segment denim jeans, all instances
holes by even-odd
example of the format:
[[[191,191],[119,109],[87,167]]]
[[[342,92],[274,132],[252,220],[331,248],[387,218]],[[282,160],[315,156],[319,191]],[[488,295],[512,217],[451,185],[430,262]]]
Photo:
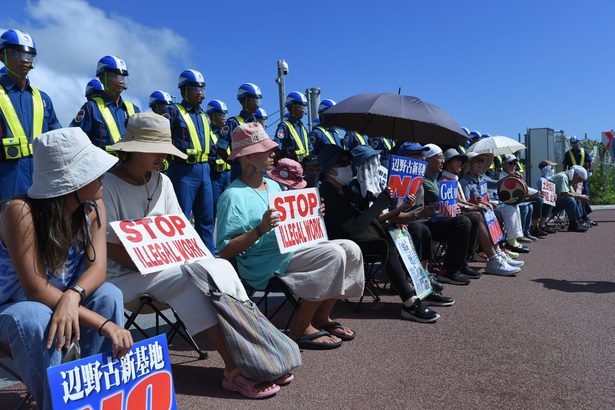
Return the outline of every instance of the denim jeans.
[[[48,328],[53,312],[49,307],[41,303],[27,300],[22,292],[23,300],[0,305],[0,340],[10,346],[12,354],[17,370],[41,409],[51,409],[51,394],[48,387],[47,374],[47,368],[61,364],[62,352],[55,350],[55,344],[50,350],[45,347],[47,336]],[[95,312],[123,327],[123,299],[121,291],[110,283],[104,283],[84,301],[83,306]],[[98,336],[98,330],[82,327],[80,340],[81,356],[85,357],[105,351],[110,351],[112,346],[108,339]],[[61,385],[57,385],[54,389],[62,389]]]
[[[529,233],[531,226],[533,207],[531,203],[527,202],[522,202],[518,204],[521,216],[522,227],[524,234]]]
[[[583,206],[581,202],[572,197],[568,196],[566,197],[559,197],[556,202],[556,212],[562,209],[566,212],[568,219],[571,223],[579,220],[583,215]]]

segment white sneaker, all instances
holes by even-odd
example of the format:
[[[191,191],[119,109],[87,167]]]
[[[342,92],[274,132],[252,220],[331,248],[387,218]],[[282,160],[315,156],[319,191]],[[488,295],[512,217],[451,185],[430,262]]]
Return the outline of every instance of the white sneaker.
[[[506,253],[502,252],[496,254],[502,259],[509,265],[515,267],[520,267],[524,266],[524,261],[520,260],[514,260],[507,255]]]
[[[496,256],[492,259],[487,262],[485,269],[485,273],[490,274],[502,276],[513,276],[520,271],[520,268],[509,265],[507,262]]]

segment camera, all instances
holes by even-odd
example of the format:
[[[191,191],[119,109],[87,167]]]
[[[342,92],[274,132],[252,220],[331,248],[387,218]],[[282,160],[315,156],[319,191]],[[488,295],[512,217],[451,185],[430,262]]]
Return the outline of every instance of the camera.
[[[288,75],[288,71],[289,69],[288,65],[286,61],[282,59],[283,60],[278,60],[278,69],[279,75],[283,75],[284,76]]]

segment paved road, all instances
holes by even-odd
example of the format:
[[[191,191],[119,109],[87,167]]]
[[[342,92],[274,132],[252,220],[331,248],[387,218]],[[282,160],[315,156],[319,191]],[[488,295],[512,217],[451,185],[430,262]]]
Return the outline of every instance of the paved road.
[[[296,380],[271,400],[248,402],[222,390],[219,385],[222,374],[220,358],[214,352],[209,360],[195,361],[194,354],[179,343],[172,345],[173,370],[179,408],[211,408],[313,408],[330,407],[351,408],[508,409],[615,408],[615,222],[615,210],[599,210],[593,216],[601,224],[584,234],[562,232],[532,244],[522,273],[516,279],[485,276],[466,287],[447,286],[446,293],[457,298],[454,307],[437,309],[443,317],[435,324],[428,325],[399,320],[399,301],[393,296],[386,296],[381,304],[367,303],[359,314],[353,313],[344,303],[337,310],[338,318],[358,332],[357,338],[334,351],[324,352],[305,351],[303,355],[304,366],[296,372]],[[15,402],[23,389],[18,384],[2,391],[3,403]],[[196,340],[206,346],[202,336]]]

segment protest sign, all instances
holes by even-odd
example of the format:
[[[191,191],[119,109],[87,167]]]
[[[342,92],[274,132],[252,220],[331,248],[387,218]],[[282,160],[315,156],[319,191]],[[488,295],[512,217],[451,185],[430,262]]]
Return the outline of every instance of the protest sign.
[[[175,393],[167,344],[166,335],[162,334],[136,343],[124,357],[114,359],[110,352],[100,354],[48,368],[47,375],[54,409],[85,410],[177,409]]]
[[[426,272],[421,263],[415,250],[409,234],[407,230],[395,229],[389,229],[389,233],[394,242],[399,253],[406,268],[409,273],[417,295],[419,298],[423,299],[432,293],[432,289],[428,273]]]
[[[439,199],[437,213],[434,217],[435,220],[458,216],[458,198],[457,194],[458,190],[458,181],[439,181]]]
[[[316,243],[328,240],[324,221],[320,214],[320,196],[318,190],[314,188],[308,188],[299,190],[292,190],[270,194],[269,199],[269,206],[277,212],[280,217],[280,221],[277,227],[274,229],[278,245],[281,253],[286,253],[297,250]]]
[[[183,214],[155,216],[135,220],[117,221],[109,223],[124,246],[139,271],[143,274],[158,272],[173,266],[177,266],[197,260],[213,258],[212,254],[204,244],[195,230]]]
[[[504,239],[504,234],[502,230],[498,220],[494,212],[491,208],[486,209],[488,210],[483,210],[483,215],[484,219],[489,231],[493,244],[497,244]]]
[[[423,181],[427,165],[426,162],[399,156],[391,155],[389,165],[387,186],[393,191],[393,198],[400,198],[405,199],[410,195],[415,195]]]
[[[543,200],[544,204],[555,206],[556,198],[556,189],[555,184],[549,181],[543,180],[542,183]]]
[[[386,186],[387,186],[388,176],[388,169],[385,167],[379,164],[377,177],[378,179],[378,184],[383,191]]]
[[[489,196],[488,189],[487,181],[485,180],[481,180],[479,184],[480,195],[481,197],[481,202],[486,203],[488,203],[490,198]]]

